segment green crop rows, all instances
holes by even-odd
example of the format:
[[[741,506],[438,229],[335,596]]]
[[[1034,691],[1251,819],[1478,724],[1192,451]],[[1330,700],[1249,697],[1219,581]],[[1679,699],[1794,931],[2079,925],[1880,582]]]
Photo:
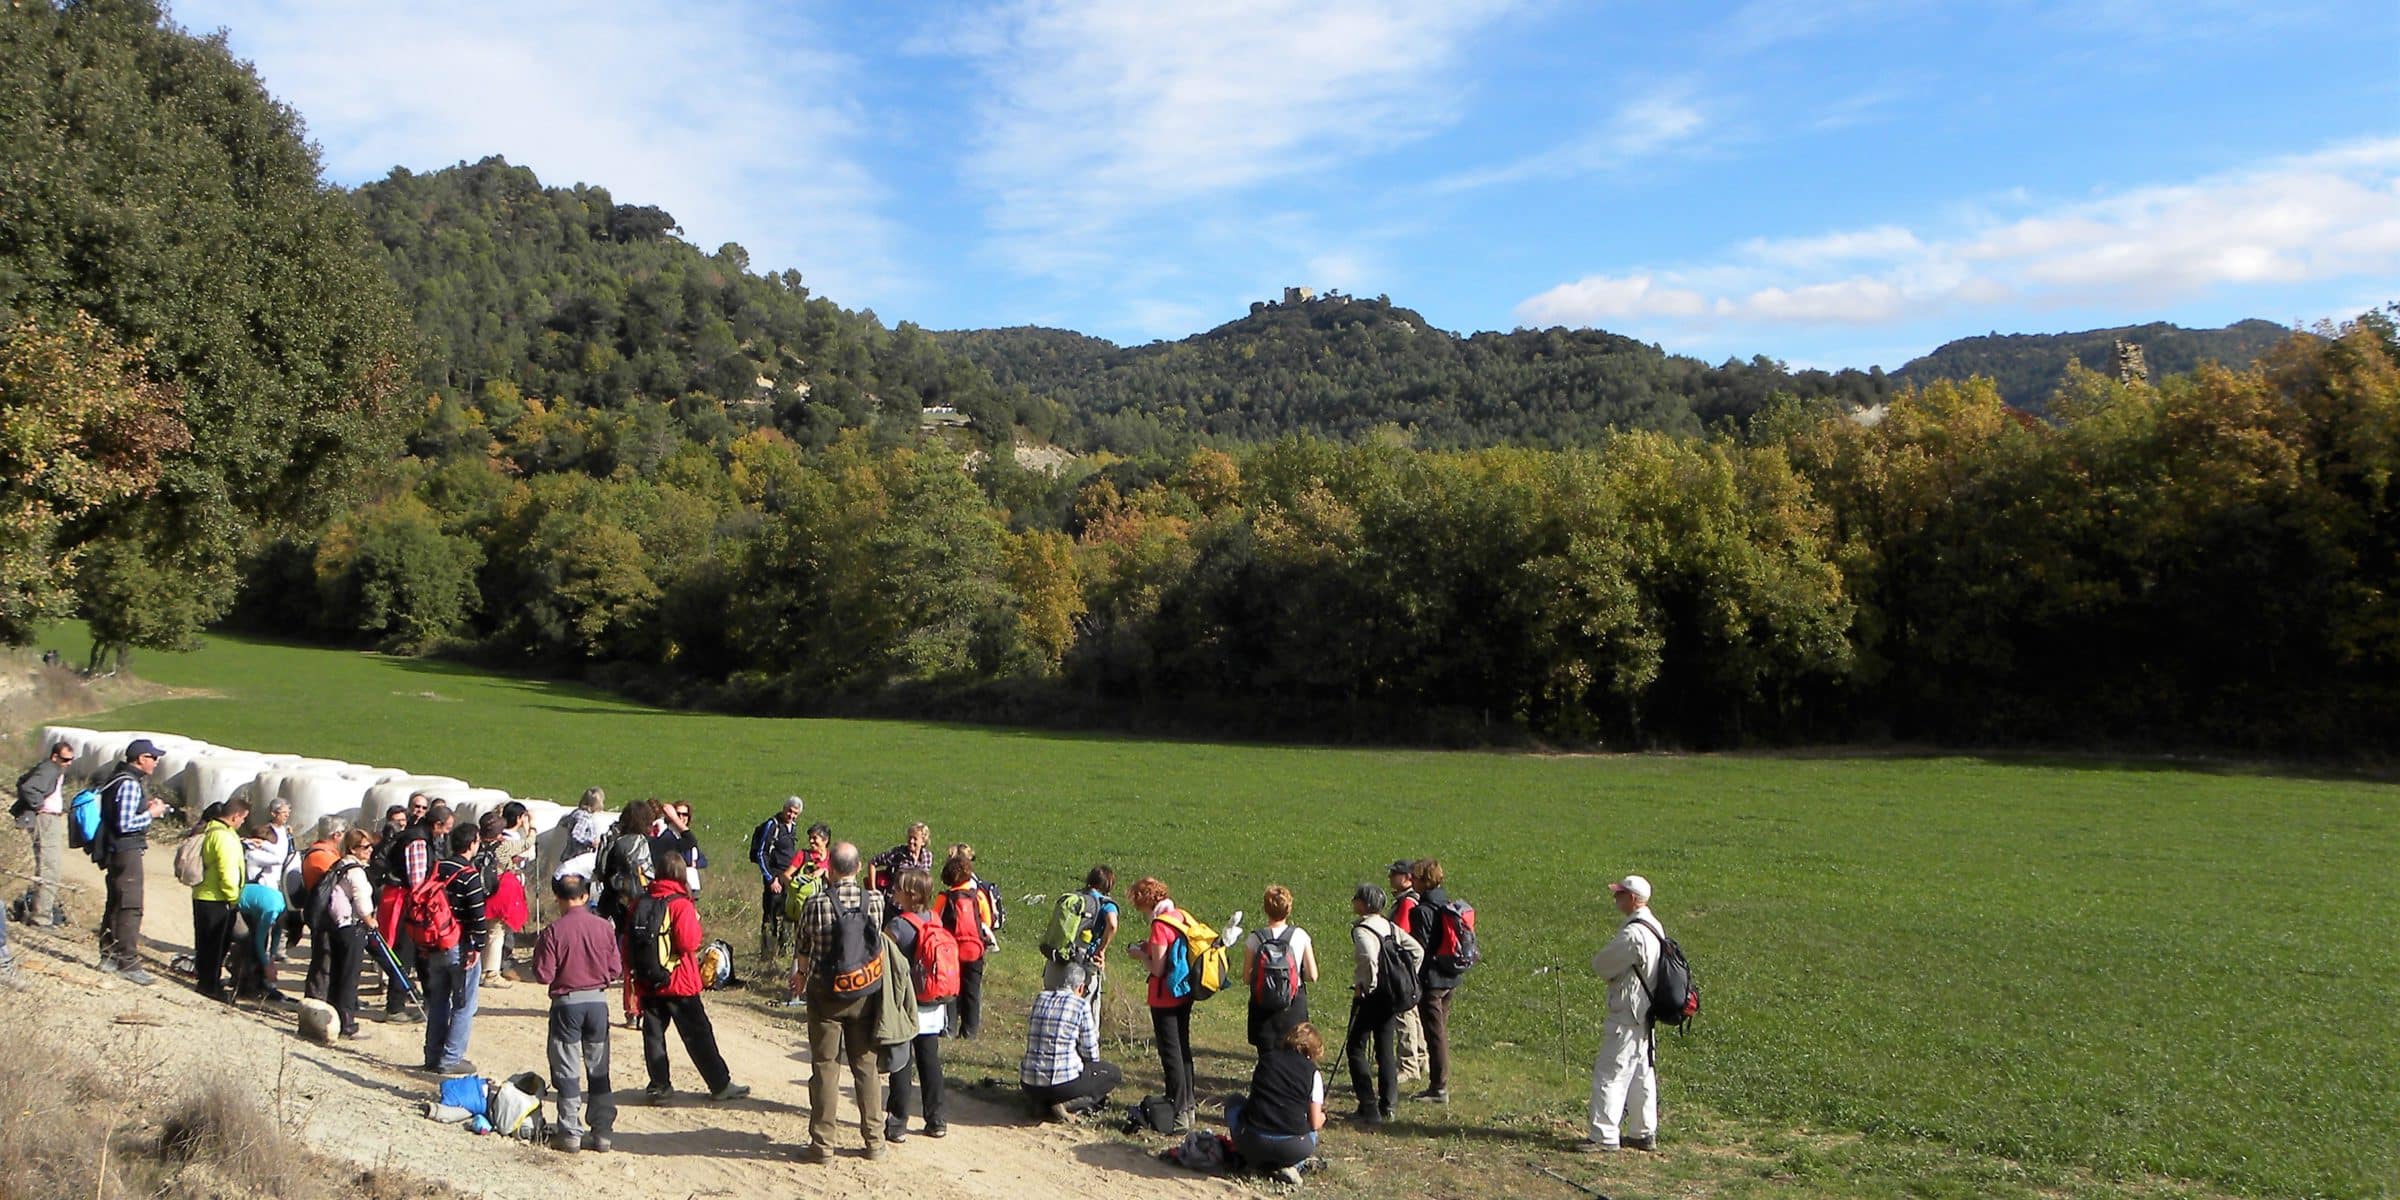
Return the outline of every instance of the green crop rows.
[[[1578,1105],[1600,1005],[1582,964],[1616,923],[1600,885],[1631,869],[1656,881],[1661,916],[1694,959],[1708,1007],[1697,1034],[1662,1045],[1666,1096],[1732,1114],[1955,1145],[2026,1162],[2190,1179],[2254,1195],[2386,1195],[2400,1175],[2400,792],[2386,785],[2092,762],[2003,762],[1971,758],[1561,757],[1230,746],[888,722],[747,719],[655,711],[589,691],[423,662],[222,638],[192,656],[144,655],[135,666],[150,680],[217,693],[126,708],[91,722],[407,768],[562,800],[597,782],[618,802],[651,793],[693,801],[722,880],[739,881],[746,832],[788,792],[870,852],[890,845],[910,818],[930,821],[937,844],[969,839],[1010,897],[1066,886],[1095,860],[1162,877],[1207,920],[1250,908],[1266,882],[1291,885],[1337,976],[1348,889],[1398,855],[1438,855],[1484,927],[1489,959],[1455,1004],[1465,1089],[1554,1114]],[[1034,916],[1021,916],[993,977],[996,995],[1027,987]],[[1238,999],[1205,1013],[1202,1038],[1238,1047]]]

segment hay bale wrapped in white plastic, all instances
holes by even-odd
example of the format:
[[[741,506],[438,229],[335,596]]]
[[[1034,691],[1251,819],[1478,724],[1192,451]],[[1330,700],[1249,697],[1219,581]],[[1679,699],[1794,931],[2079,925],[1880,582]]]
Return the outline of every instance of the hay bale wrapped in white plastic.
[[[309,757],[304,757],[290,765],[291,769],[318,774],[337,774],[356,765],[343,760]]]
[[[150,779],[152,793],[172,793],[179,798],[185,793],[188,782],[186,776],[193,763],[203,756],[215,752],[216,748],[207,743],[188,739],[178,739],[174,745],[161,744],[162,752],[156,769]]]
[[[528,811],[530,826],[537,838],[557,826],[571,808],[549,800],[525,799],[522,802]]]
[[[58,725],[47,725],[42,728],[36,752],[46,756],[59,742],[66,742],[75,750],[79,766],[84,744],[95,736],[95,732],[87,728]]]
[[[91,735],[80,748],[74,771],[70,772],[70,777],[74,782],[85,783],[103,780],[113,773],[122,761],[124,750],[137,735],[124,732],[100,731]]]
[[[360,764],[350,764],[335,773],[346,779],[353,779],[367,785],[377,784],[406,777],[409,773],[403,769],[371,766]]]
[[[187,768],[179,783],[179,791],[188,814],[195,817],[208,806],[229,799],[237,789],[253,784],[264,767],[263,759],[247,754],[218,752],[200,756]]]
[[[295,830],[304,832],[311,829],[324,817],[338,815],[350,818],[359,811],[369,785],[362,781],[331,774],[307,772],[289,775],[282,782],[279,794],[291,807],[291,826]]]
[[[513,797],[503,790],[494,788],[470,787],[451,802],[457,819],[461,824],[479,820],[484,813],[497,810],[512,801]]]
[[[284,768],[293,767],[303,760],[301,755],[287,753],[276,753],[260,752],[257,756],[266,762],[269,767]]]
[[[359,824],[369,828],[379,827],[385,811],[394,806],[404,806],[412,793],[422,791],[439,801],[463,793],[468,786],[461,781],[446,777],[406,775],[369,786],[359,810]]]

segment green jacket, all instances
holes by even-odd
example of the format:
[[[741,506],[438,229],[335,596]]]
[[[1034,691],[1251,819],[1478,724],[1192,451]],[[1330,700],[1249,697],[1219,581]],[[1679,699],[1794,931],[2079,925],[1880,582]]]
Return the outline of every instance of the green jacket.
[[[245,866],[242,842],[238,833],[223,821],[212,821],[204,832],[201,854],[203,869],[202,881],[193,889],[194,900],[237,902],[245,880]]]
[[[883,936],[885,971],[875,1032],[877,1045],[889,1046],[910,1041],[918,1035],[918,1006],[912,981],[911,964],[888,934]]]

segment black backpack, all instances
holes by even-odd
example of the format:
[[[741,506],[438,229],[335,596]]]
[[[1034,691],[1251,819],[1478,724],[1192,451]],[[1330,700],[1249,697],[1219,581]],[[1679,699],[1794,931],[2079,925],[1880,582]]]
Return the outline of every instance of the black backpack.
[[[365,869],[352,860],[346,860],[337,863],[322,874],[314,887],[307,892],[304,914],[305,925],[313,936],[329,932],[331,926],[330,907],[331,898],[344,872],[355,869]]]
[[[1664,934],[1660,926],[1635,919],[1629,923],[1644,923],[1661,942],[1656,987],[1643,983],[1649,1002],[1649,1021],[1652,1025],[1661,1024],[1684,1026],[1700,1012],[1700,995],[1687,961],[1678,944]]]
[[[669,901],[666,897],[645,896],[633,906],[627,938],[631,972],[636,982],[648,988],[661,989],[670,984],[676,963],[676,956],[672,948]]]
[[[1297,972],[1290,950],[1291,929],[1287,926],[1280,935],[1262,936],[1251,963],[1252,1009],[1264,1013],[1280,1013],[1289,1008],[1298,991]]]
[[[1373,996],[1388,1006],[1390,1012],[1399,1013],[1414,1009],[1420,1003],[1421,995],[1417,969],[1398,948],[1398,936],[1396,932],[1384,936],[1378,952],[1377,981]]]
[[[827,899],[835,908],[829,962],[831,973],[826,985],[833,996],[842,1000],[858,999],[880,994],[884,971],[883,933],[866,914],[863,899],[854,907],[844,907],[838,896],[828,895]]]

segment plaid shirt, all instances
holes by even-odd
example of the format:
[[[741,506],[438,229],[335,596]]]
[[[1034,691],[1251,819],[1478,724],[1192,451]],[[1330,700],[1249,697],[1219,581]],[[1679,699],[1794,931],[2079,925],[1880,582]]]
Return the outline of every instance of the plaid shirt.
[[[855,905],[862,908],[874,928],[880,930],[885,923],[885,909],[882,894],[861,887],[854,877],[829,883],[808,899],[802,910],[796,940],[797,955],[802,959],[823,965],[819,960],[834,953],[837,905],[844,910]]]
[[[1028,1046],[1020,1068],[1020,1083],[1029,1086],[1053,1086],[1068,1083],[1083,1075],[1084,1063],[1099,1060],[1096,1024],[1088,1001],[1072,992],[1064,989],[1044,991],[1036,997],[1029,1021]]]

